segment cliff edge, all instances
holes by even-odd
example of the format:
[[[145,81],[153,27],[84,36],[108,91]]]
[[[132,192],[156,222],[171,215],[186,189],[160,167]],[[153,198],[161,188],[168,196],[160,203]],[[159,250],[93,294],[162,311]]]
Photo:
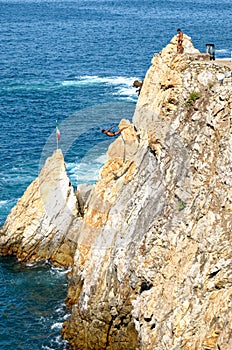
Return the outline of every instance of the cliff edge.
[[[49,259],[64,266],[72,266],[72,273],[66,301],[72,314],[64,324],[62,334],[73,350],[117,350],[177,350],[181,349],[230,350],[232,346],[232,305],[231,243],[232,213],[232,112],[232,94],[231,73],[228,66],[218,65],[193,47],[191,40],[186,34],[183,42],[184,54],[176,55],[176,37],[158,54],[153,57],[151,66],[146,75],[137,104],[132,124],[127,120],[121,120],[120,127],[127,127],[108,149],[108,160],[99,173],[99,179],[82,205],[80,214],[78,202],[67,177],[63,157],[60,151],[56,151],[45,166],[40,175],[29,187],[9,216],[1,232],[0,245],[2,254],[15,254],[21,259],[37,260],[41,258]],[[60,170],[55,170],[58,161]]]
[[[151,349],[232,349],[231,326],[232,322],[231,303],[232,290],[231,279],[232,176],[231,169],[231,110],[232,104],[231,81],[226,79],[221,83],[218,78],[227,71],[228,67],[218,66],[194,48],[189,37],[184,37],[184,54],[176,55],[176,37],[171,43],[152,59],[152,64],[146,75],[132,123],[123,119],[119,127],[129,126],[109,148],[107,162],[100,172],[99,179],[86,205],[81,234],[79,238],[67,300],[71,310],[71,318],[65,323],[63,333],[74,349]]]

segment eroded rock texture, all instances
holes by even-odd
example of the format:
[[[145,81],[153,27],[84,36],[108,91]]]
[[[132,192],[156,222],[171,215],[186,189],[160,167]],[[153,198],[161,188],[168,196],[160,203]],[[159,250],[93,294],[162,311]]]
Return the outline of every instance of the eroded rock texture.
[[[69,285],[67,301],[72,314],[64,325],[62,333],[74,350],[146,350],[188,350],[192,349],[219,350],[232,350],[232,321],[231,300],[232,296],[231,251],[232,205],[232,131],[231,122],[232,94],[231,79],[228,66],[218,65],[193,47],[191,39],[185,35],[183,44],[184,54],[176,55],[176,36],[171,43],[152,59],[152,64],[145,77],[132,122],[121,120],[120,127],[128,126],[108,149],[108,160],[101,170],[98,181],[91,189],[85,186],[80,189],[76,197],[66,174],[64,162],[61,152],[57,150],[47,162],[39,177],[32,183],[11,213],[1,231],[0,244],[2,254],[15,254],[21,259],[37,260],[48,259],[64,266],[72,265],[72,275]]]
[[[27,189],[22,197],[18,202],[9,215],[4,225],[1,229],[0,242],[0,250],[1,254],[16,255],[19,260],[29,261],[50,260],[57,265],[66,266],[71,266],[73,262],[73,258],[77,243],[78,228],[81,220],[78,210],[77,200],[66,172],[64,160],[61,150],[56,150],[52,156],[48,158],[39,176]]]
[[[184,55],[176,55],[176,38],[159,54],[153,57],[151,69],[147,72],[137,105],[132,125],[126,120],[122,121],[120,127],[127,125],[121,136],[112,144],[108,152],[108,161],[102,169],[97,183],[92,191],[85,209],[83,224],[74,261],[73,271],[68,293],[67,302],[71,309],[71,318],[65,323],[63,333],[74,349],[186,349],[219,349],[228,350],[232,348],[231,331],[232,320],[231,307],[232,288],[231,281],[232,174],[231,169],[232,140],[231,135],[231,109],[232,105],[231,82],[225,79],[222,86],[216,75],[225,73],[228,67],[219,66],[195,50],[189,37],[184,37]]]

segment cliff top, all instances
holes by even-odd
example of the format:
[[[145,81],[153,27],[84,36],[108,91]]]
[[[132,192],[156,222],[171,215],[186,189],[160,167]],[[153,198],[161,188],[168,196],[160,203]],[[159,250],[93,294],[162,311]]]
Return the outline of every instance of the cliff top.
[[[137,104],[132,124],[126,120],[121,121],[121,126],[128,126],[109,148],[107,161],[100,171],[98,180],[87,200],[82,196],[81,210],[68,178],[61,152],[57,150],[46,163],[39,176],[28,188],[8,217],[1,234],[1,253],[15,254],[21,259],[50,259],[56,263],[72,266],[72,275],[67,300],[72,314],[64,326],[63,334],[74,349],[104,350],[203,349],[219,349],[228,350],[232,349],[231,330],[232,319],[231,304],[232,289],[231,260],[232,183],[231,163],[232,145],[232,126],[231,121],[232,99],[231,77],[225,75],[229,67],[208,60],[208,55],[199,53],[193,46],[190,38],[184,35],[184,54],[176,54],[176,37],[158,54],[153,57],[151,66],[146,75]]]

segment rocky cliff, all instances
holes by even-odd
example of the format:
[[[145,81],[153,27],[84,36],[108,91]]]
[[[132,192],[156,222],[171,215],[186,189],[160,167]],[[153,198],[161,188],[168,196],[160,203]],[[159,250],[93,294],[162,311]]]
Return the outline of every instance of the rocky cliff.
[[[189,37],[184,36],[184,54],[176,55],[176,36],[171,43],[152,59],[152,64],[146,75],[136,108],[132,123],[126,120],[121,121],[120,127],[128,126],[111,145],[108,151],[108,160],[99,173],[99,179],[81,210],[81,219],[75,200],[69,213],[70,226],[66,225],[65,230],[75,250],[72,272],[66,301],[71,310],[71,316],[64,326],[62,333],[73,349],[89,350],[112,349],[128,350],[137,349],[143,350],[183,349],[228,350],[232,348],[232,320],[231,299],[232,295],[231,252],[232,202],[232,137],[231,128],[232,89],[229,68],[223,65],[219,66],[194,48]],[[14,252],[15,246],[23,246],[25,231],[25,205],[21,208],[20,201],[3,227],[2,252]],[[51,240],[45,239],[46,243],[64,239],[64,232],[60,235],[59,209],[52,218],[59,220]],[[20,209],[22,213],[15,224],[12,219]],[[39,236],[39,224],[34,232]],[[37,222],[42,222],[42,213]]]
[[[32,262],[40,260],[51,260],[54,264],[64,266],[71,266],[73,262],[73,258],[77,245],[78,228],[81,221],[81,216],[78,209],[78,203],[69,179],[67,175],[63,156],[61,150],[56,150],[52,156],[48,158],[40,174],[27,189],[22,197],[12,210],[0,232],[0,252],[4,255],[16,255],[19,260]]]
[[[219,82],[218,75],[226,72],[229,67],[220,67],[193,48],[190,38],[184,37],[184,55],[176,55],[176,38],[152,60],[152,65],[146,75],[132,123],[123,120],[120,126],[129,126],[111,146],[108,152],[108,161],[102,169],[97,183],[86,206],[83,225],[74,260],[73,275],[69,288],[67,302],[73,313],[64,327],[64,335],[75,349],[231,349],[231,298],[232,294],[231,279],[232,176],[231,169],[231,110],[232,102],[230,81]]]

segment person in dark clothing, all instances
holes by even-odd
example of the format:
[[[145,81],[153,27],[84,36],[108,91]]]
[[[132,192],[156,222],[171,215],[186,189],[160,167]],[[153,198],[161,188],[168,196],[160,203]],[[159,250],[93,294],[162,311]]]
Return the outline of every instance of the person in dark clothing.
[[[117,131],[113,132],[111,131],[113,128],[113,126],[108,129],[105,129],[107,130],[101,128],[101,132],[106,135],[110,137],[112,137],[120,134],[123,130],[127,128],[128,127],[124,127],[120,129]]]
[[[143,84],[144,80],[141,81],[143,82],[141,82],[137,80],[136,79],[133,83],[133,87],[136,87],[137,89],[136,91],[138,94],[139,97]]]

